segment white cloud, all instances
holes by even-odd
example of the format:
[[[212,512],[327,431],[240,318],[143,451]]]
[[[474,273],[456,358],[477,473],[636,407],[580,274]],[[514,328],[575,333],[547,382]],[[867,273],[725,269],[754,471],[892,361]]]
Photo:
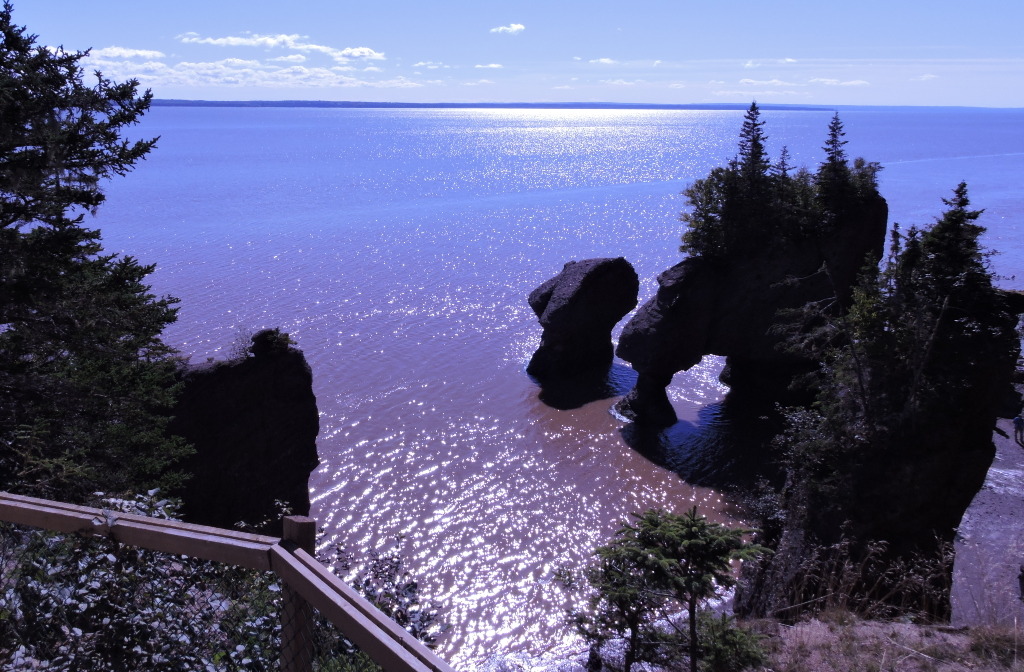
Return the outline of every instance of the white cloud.
[[[253,34],[242,36],[232,36],[216,38],[203,37],[191,32],[176,37],[181,43],[192,44],[203,44],[228,47],[259,47],[268,49],[283,48],[305,53],[323,53],[339,63],[345,63],[353,59],[378,60],[385,60],[385,55],[368,47],[348,47],[341,49],[307,42],[305,36],[294,34],[265,35]]]
[[[245,59],[229,58],[218,62],[218,64],[233,68],[253,68],[260,69],[273,67],[264,64],[257,60]]]
[[[381,72],[384,71],[380,68],[376,66],[368,66],[362,69],[363,72]]]
[[[474,68],[481,69],[500,69],[504,67],[500,64],[490,63],[492,64],[478,64],[474,66]]]
[[[575,61],[580,61],[584,60],[582,58],[578,56],[574,56],[573,59]]]
[[[284,56],[267,59],[271,62],[302,63],[307,60],[307,57],[301,54],[292,54],[290,55]]]
[[[591,59],[588,63],[607,65],[613,65],[619,62],[615,60],[610,58],[600,58],[596,59]]]
[[[716,90],[711,93],[716,96],[729,97],[741,96],[748,97],[753,96],[757,97],[780,96],[793,96],[808,95],[804,92],[788,90]]]
[[[94,49],[89,52],[91,57],[103,59],[111,58],[118,59],[125,59],[140,58],[152,60],[165,58],[165,54],[159,51],[149,50],[132,49],[114,46],[110,46],[102,49]]]
[[[660,60],[656,60],[653,62],[653,66],[656,67],[660,65],[664,61]]]
[[[338,52],[343,58],[374,60],[385,60],[385,56],[382,52],[378,52],[368,47],[349,47],[343,49]]]
[[[816,84],[821,84],[829,86],[860,86],[869,85],[869,82],[862,80],[854,80],[844,81],[833,78],[815,78],[810,80],[811,83]]]
[[[686,84],[681,82],[673,82],[669,84],[669,88],[678,89],[686,88]]]
[[[506,26],[502,26],[490,29],[489,32],[494,33],[517,34],[525,30],[525,26],[523,24],[513,23]]]
[[[554,90],[573,90],[574,88],[573,86],[567,85],[558,85],[560,86],[555,86],[551,88]]]
[[[739,83],[744,85],[767,86],[798,86],[798,84],[783,81],[776,78],[769,80],[755,80],[746,78],[740,80]]]
[[[411,67],[423,67],[429,69],[437,69],[444,68],[446,69],[452,67],[441,62],[425,61],[421,61],[416,63]]]
[[[470,82],[464,82],[463,85],[468,86],[491,85],[495,83],[490,80],[485,79],[481,79],[476,81]]]
[[[372,72],[367,76],[354,76],[348,72],[353,69],[344,66],[325,67],[309,67],[297,64],[267,63],[251,60],[231,58],[210,62],[180,62],[174,65],[153,61],[141,65],[125,62],[113,62],[104,72],[114,79],[137,78],[144,86],[153,88],[184,87],[199,89],[322,89],[345,88],[410,88],[424,86],[419,82],[401,77],[386,79],[372,79]]]
[[[616,86],[633,86],[643,81],[643,80],[630,81],[622,79],[616,79],[614,80],[600,80],[601,84]]]
[[[761,60],[751,59],[747,60],[742,66],[746,69],[750,69],[759,68],[766,63],[773,64],[791,64],[799,62],[795,59],[791,58],[782,58],[780,59],[765,59]]]
[[[912,78],[912,81],[928,81],[933,80],[938,78],[938,76],[933,74],[922,74],[922,75]]]
[[[259,46],[271,48],[282,46],[292,46],[300,39],[300,35],[281,35],[273,36],[253,35],[246,37],[233,36],[220,38],[204,38],[193,32],[189,32],[178,36],[178,40],[183,43],[216,45],[217,46]]]

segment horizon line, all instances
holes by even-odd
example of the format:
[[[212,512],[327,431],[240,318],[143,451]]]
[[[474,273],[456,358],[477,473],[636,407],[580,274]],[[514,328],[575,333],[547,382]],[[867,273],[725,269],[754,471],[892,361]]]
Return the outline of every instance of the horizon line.
[[[255,99],[245,100],[222,100],[154,98],[151,105],[167,107],[287,107],[358,108],[469,109],[474,108],[497,109],[594,109],[673,110],[747,110],[751,103],[637,103],[603,102],[416,102],[344,101],[292,99],[272,100]],[[959,105],[831,105],[780,103],[759,103],[758,107],[763,110],[816,111],[833,111],[845,109],[882,108],[950,109],[1007,110],[1024,110],[1024,107],[994,107]]]

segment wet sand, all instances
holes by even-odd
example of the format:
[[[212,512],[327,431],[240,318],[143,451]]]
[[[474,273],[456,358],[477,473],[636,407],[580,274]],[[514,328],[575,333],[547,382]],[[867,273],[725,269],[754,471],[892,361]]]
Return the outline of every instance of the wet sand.
[[[1000,419],[997,426],[1005,435],[995,432],[993,436],[997,452],[981,490],[977,493],[964,515],[955,542],[955,557],[951,595],[952,607],[952,625],[957,626],[996,625],[1012,626],[1024,623],[1024,602],[1021,598],[1021,567],[1024,563],[1024,448],[1013,439],[1013,428],[1010,420]]]

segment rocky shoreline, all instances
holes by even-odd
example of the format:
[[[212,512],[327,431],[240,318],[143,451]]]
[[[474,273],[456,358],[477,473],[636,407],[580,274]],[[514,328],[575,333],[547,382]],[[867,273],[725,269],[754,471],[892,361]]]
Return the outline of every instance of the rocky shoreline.
[[[1013,439],[1012,421],[1000,418],[993,436],[996,454],[982,487],[975,496],[963,516],[954,541],[955,555],[951,592],[952,626],[967,626],[1024,624],[1024,602],[1022,598],[1024,555],[1024,447]]]

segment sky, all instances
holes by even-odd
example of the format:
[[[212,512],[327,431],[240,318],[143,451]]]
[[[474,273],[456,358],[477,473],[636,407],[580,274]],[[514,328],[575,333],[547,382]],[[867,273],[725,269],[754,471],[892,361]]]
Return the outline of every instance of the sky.
[[[88,66],[115,80],[136,78],[158,98],[210,100],[310,100],[400,102],[487,102],[768,103],[824,105],[956,105],[1024,108],[1024,0],[701,0],[525,0],[516,2],[497,0],[277,0],[14,0],[14,21],[38,36],[39,44],[71,50],[92,49]]]

